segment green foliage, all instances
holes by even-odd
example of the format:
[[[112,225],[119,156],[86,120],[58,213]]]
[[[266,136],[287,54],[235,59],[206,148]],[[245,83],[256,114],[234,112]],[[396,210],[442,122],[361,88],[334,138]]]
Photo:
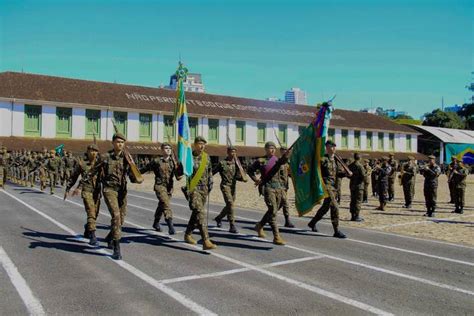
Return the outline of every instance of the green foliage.
[[[421,120],[413,119],[399,118],[401,119],[397,118],[393,120],[393,121],[399,124],[407,124],[418,125],[422,125],[422,121]]]
[[[458,114],[464,119],[466,127],[466,129],[474,130],[474,103],[469,103],[471,104],[464,104]]]
[[[405,119],[409,120],[413,120],[413,117],[409,115],[405,115],[401,114],[403,115],[397,115],[394,119],[394,120]]]
[[[425,119],[421,125],[427,126],[442,127],[447,128],[464,129],[465,125],[461,118],[458,114],[451,112],[445,112],[439,109],[437,109],[430,113],[426,115]]]

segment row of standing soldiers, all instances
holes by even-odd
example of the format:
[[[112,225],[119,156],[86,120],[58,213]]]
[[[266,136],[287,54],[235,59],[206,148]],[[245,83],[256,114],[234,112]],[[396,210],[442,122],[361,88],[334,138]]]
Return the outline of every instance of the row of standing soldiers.
[[[41,152],[32,152],[27,150],[8,152],[6,147],[2,147],[0,153],[0,187],[3,187],[7,180],[20,185],[33,187],[35,182],[39,181],[41,190],[44,190],[49,184],[51,194],[53,194],[54,190],[57,185],[66,185],[76,164],[76,160],[70,152],[65,151],[62,157],[56,154],[55,150],[48,151],[46,148]]]

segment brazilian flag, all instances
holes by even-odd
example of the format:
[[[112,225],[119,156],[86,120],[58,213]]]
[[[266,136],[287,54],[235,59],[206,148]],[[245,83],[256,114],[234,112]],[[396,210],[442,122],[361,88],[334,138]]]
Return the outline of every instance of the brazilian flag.
[[[318,112],[315,119],[310,124],[303,132],[294,144],[290,160],[291,176],[295,191],[295,204],[300,217],[312,210],[313,207],[328,196],[326,190],[321,173],[321,160],[325,153],[325,143],[332,110],[329,103],[323,103]]]

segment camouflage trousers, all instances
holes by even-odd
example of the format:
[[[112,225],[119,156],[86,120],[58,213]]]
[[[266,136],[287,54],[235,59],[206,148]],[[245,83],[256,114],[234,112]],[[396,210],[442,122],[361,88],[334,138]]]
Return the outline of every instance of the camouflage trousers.
[[[234,224],[235,220],[235,216],[234,205],[236,197],[235,188],[235,186],[222,186],[222,184],[220,188],[225,202],[225,206],[220,213],[216,218],[218,220],[222,220],[226,215],[230,224]]]
[[[464,207],[465,201],[465,188],[454,188],[454,201],[456,209],[461,209]]]
[[[189,203],[189,207],[192,213],[187,225],[185,233],[188,235],[192,234],[193,230],[198,227],[202,239],[205,240],[209,239],[207,224],[207,211],[205,206],[207,200],[208,192],[204,190],[196,189],[188,194],[188,199]]]
[[[111,216],[111,224],[110,235],[113,240],[120,240],[121,236],[121,229],[126,217],[127,209],[127,190],[120,190],[116,191],[111,188],[104,188],[103,194],[105,202],[108,208],[109,212]]]
[[[96,192],[92,192],[82,191],[81,194],[87,216],[87,227],[88,231],[96,231],[96,221],[99,213],[100,205],[100,200],[101,196],[100,191]]]
[[[407,206],[411,205],[413,200],[415,187],[415,181],[406,181],[408,182],[403,182],[402,184],[404,196],[405,204]]]
[[[350,191],[350,212],[353,217],[358,217],[360,213],[361,208],[361,204],[364,192],[364,189],[359,187],[355,187],[357,188],[351,188]]]
[[[269,223],[272,229],[274,235],[278,235],[279,231],[276,219],[278,211],[282,205],[282,200],[284,189],[280,188],[272,188],[266,187],[264,190],[264,200],[267,207],[267,211],[261,219],[260,224],[262,227],[267,223]]]
[[[50,191],[52,195],[56,186],[57,180],[57,174],[54,172],[49,172],[49,179]]]
[[[314,226],[318,221],[322,219],[325,214],[330,210],[331,223],[335,232],[338,231],[339,219],[339,211],[338,204],[336,198],[336,189],[329,184],[326,185],[326,186],[329,197],[325,198],[322,205],[318,210],[313,218],[308,225]]]
[[[456,191],[454,181],[450,181],[449,183],[448,181],[448,185],[450,194],[450,202],[455,202]]]
[[[289,213],[289,206],[288,197],[288,193],[287,189],[284,189],[282,193],[281,204],[280,204],[283,211],[283,214],[285,218],[289,218],[290,214]]]
[[[436,208],[437,192],[437,187],[428,186],[430,187],[425,186],[424,189],[425,204],[427,209],[428,213],[430,213],[434,212]]]
[[[379,202],[381,203],[385,203],[387,202],[389,197],[388,194],[388,187],[387,183],[379,183],[378,185],[378,189],[377,193],[379,198]]]
[[[395,177],[389,177],[388,180],[388,199],[390,200],[394,199],[395,193]]]
[[[4,179],[6,172],[4,171],[6,171],[4,167],[2,166],[0,166],[0,187],[3,187],[4,185]]]
[[[62,175],[61,181],[62,179],[62,185],[63,185],[67,184],[70,178],[71,172],[73,170],[69,169],[65,169]]]
[[[172,211],[170,205],[170,201],[172,194],[168,191],[166,187],[162,185],[155,185],[154,188],[155,193],[158,200],[158,205],[156,209],[155,214],[154,216],[156,220],[160,220],[163,214],[165,219],[172,219],[173,217]]]
[[[368,198],[369,182],[367,181],[368,182],[364,182],[363,197],[363,201],[367,201],[368,199]]]

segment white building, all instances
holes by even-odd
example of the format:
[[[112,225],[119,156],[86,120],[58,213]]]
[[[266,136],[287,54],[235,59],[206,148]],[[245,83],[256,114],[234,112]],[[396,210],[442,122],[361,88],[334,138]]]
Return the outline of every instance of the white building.
[[[185,91],[194,92],[205,93],[205,88],[203,83],[201,74],[195,73],[188,73],[186,77],[186,79],[183,83],[183,84]],[[173,74],[170,78],[170,82],[169,86],[166,87],[169,89],[176,90],[177,86],[177,78],[175,74]]]
[[[37,151],[43,146],[51,147],[62,143],[72,151],[82,151],[95,134],[107,147],[114,133],[112,118],[116,122],[118,129],[127,136],[132,153],[153,154],[159,153],[158,143],[175,139],[175,133],[171,122],[175,103],[176,92],[165,89],[80,80],[31,74],[5,72],[0,74],[0,142],[12,149],[30,148]],[[202,135],[208,140],[208,152],[215,156],[225,156],[227,134],[236,147],[240,156],[258,156],[263,154],[263,146],[266,141],[278,141],[289,146],[298,138],[299,134],[313,118],[315,113],[315,107],[224,96],[190,92],[186,94],[192,137]],[[387,152],[396,152],[396,159],[405,159],[407,154],[416,154],[418,132],[410,128],[371,114],[337,109],[333,114],[328,136],[336,142],[341,157],[349,157],[354,150],[365,153],[367,157],[379,157]]]
[[[298,88],[291,88],[291,89],[285,92],[285,102],[290,103],[303,105],[307,105],[307,101],[306,92]]]

